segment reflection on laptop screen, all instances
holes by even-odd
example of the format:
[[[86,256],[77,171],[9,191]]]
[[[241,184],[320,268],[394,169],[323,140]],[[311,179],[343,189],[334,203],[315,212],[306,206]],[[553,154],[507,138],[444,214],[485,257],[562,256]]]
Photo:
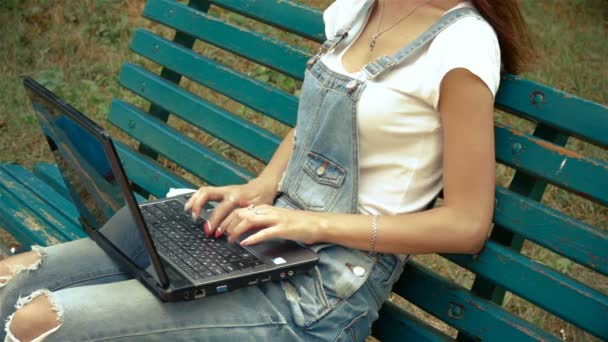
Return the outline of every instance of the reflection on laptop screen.
[[[72,199],[81,216],[81,220],[87,227],[97,230],[126,256],[130,258],[141,269],[151,269],[149,256],[147,252],[142,253],[143,246],[139,248],[133,248],[133,244],[142,244],[140,234],[136,227],[131,212],[125,207],[126,201],[124,195],[112,169],[111,164],[106,155],[101,141],[78,122],[42,97],[30,91],[32,103],[37,117],[61,172]],[[119,220],[121,229],[128,227],[133,230],[126,234],[106,228],[101,229],[108,220],[116,215],[113,220]],[[138,250],[138,255],[129,255]]]

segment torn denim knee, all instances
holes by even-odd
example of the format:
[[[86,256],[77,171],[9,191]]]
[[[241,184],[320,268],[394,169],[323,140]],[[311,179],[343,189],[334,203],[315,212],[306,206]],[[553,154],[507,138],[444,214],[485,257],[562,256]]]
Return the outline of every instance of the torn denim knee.
[[[51,306],[52,311],[57,314],[57,319],[58,325],[50,330],[41,334],[32,340],[32,342],[41,342],[48,336],[56,331],[62,326],[63,322],[63,312],[56,302],[54,300],[50,291],[46,289],[41,289],[43,290],[38,290],[26,297],[20,297],[15,305],[15,309],[18,310],[36,298],[42,295],[46,296]],[[20,342],[20,340],[14,336],[10,328],[15,313],[12,313],[7,319],[5,323],[5,330],[6,336],[4,342]]]
[[[25,271],[27,272],[35,270],[40,266],[47,255],[45,250],[40,246],[31,246],[31,250],[37,254],[38,258],[34,263],[28,266],[20,265],[9,265],[8,267],[10,275],[5,276],[0,276],[0,289],[4,286],[18,274]]]

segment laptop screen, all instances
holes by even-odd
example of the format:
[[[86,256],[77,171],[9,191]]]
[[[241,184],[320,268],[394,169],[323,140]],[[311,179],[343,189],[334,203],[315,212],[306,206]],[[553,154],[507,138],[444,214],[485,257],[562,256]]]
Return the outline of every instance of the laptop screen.
[[[156,273],[151,265],[149,253],[143,245],[142,238],[131,213],[125,205],[126,199],[106,154],[101,139],[88,129],[84,125],[42,96],[28,89],[34,110],[66,184],[68,190],[81,216],[81,220],[86,226],[99,232],[127,257],[133,261],[138,268],[145,270],[158,280]],[[117,221],[116,223],[103,227],[111,219]]]

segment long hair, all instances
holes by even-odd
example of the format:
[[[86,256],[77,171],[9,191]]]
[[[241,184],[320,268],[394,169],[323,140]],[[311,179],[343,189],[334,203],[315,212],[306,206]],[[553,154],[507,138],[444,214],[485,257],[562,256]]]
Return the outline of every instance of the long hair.
[[[472,2],[479,12],[494,29],[498,38],[501,51],[501,59],[505,71],[510,73],[517,74],[521,72],[530,64],[536,53],[533,47],[529,32],[524,21],[518,4],[518,0],[472,0]]]

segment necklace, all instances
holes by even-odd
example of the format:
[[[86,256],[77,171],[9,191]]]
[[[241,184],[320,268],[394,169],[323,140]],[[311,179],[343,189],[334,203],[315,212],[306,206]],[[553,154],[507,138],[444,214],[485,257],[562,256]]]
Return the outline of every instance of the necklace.
[[[425,4],[429,3],[432,0],[424,0],[419,3],[407,14],[396,22],[391,25],[387,28],[381,31],[379,31],[382,24],[384,8],[382,5],[382,2],[380,2],[381,9],[380,20],[378,26],[377,32],[373,36],[371,41],[369,45],[370,51],[373,51],[375,47],[377,39],[383,34],[393,28],[413,14],[418,8]]]

